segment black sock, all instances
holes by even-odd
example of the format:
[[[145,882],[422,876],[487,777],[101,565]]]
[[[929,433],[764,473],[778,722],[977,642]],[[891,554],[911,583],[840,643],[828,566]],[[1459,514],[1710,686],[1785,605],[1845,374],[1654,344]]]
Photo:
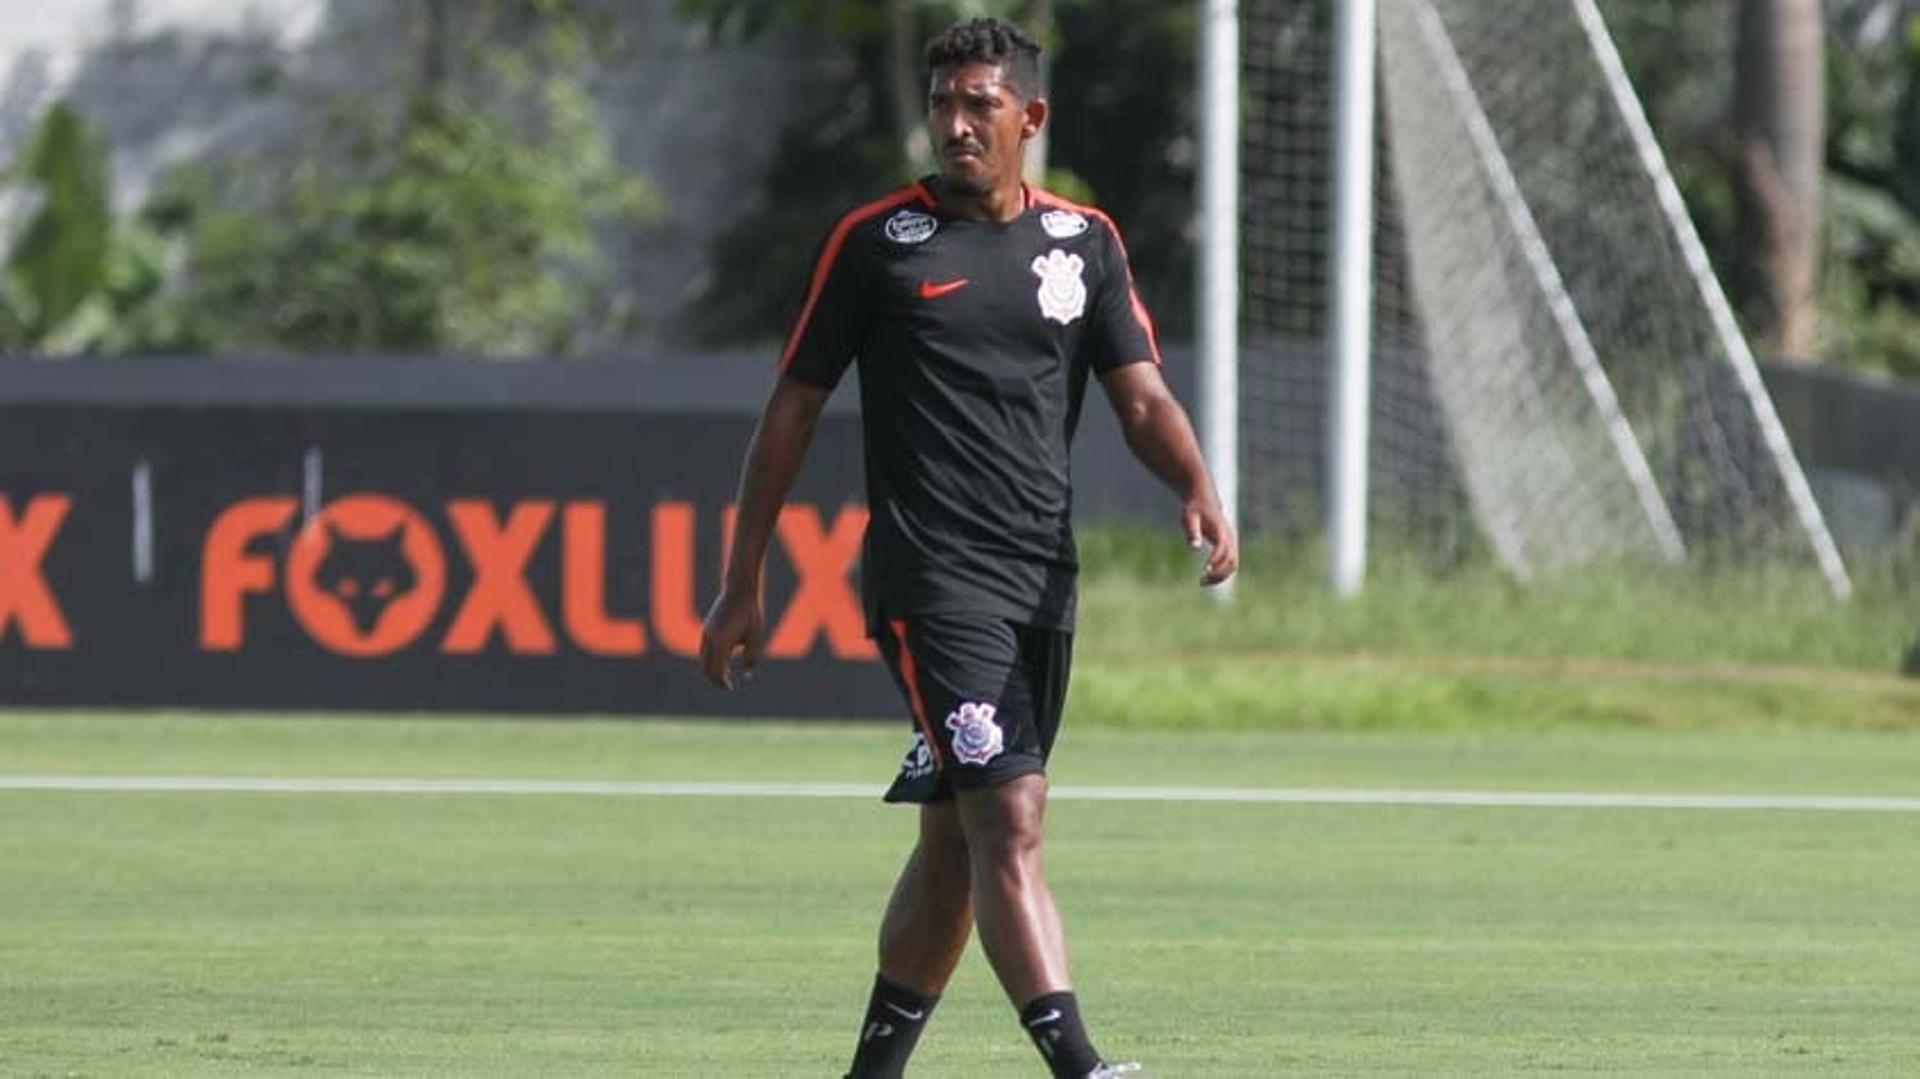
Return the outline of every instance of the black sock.
[[[939,997],[925,995],[876,975],[856,1052],[848,1079],[899,1079],[925,1025]]]
[[[1089,1040],[1080,1016],[1075,995],[1068,990],[1044,995],[1027,1004],[1020,1012],[1020,1021],[1046,1061],[1055,1079],[1084,1079],[1101,1064],[1101,1059]]]

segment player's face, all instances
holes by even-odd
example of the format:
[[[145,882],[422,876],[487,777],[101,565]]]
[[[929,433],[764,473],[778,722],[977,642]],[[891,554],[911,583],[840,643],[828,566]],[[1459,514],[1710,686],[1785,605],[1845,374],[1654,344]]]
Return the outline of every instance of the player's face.
[[[937,69],[931,80],[928,105],[928,121],[932,145],[937,150],[942,180],[952,189],[963,194],[981,195],[1001,187],[1017,185],[1021,174],[1025,140],[1037,132],[1045,114],[1045,102],[1024,100],[1006,81],[1002,65],[974,62]]]

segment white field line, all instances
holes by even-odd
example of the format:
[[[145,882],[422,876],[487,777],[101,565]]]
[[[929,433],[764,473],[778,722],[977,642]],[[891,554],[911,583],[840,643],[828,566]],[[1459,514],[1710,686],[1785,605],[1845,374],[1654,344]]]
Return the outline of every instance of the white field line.
[[[1055,800],[1215,803],[1581,809],[1623,809],[1920,812],[1920,797],[1870,796],[1405,790],[1380,789],[1057,786],[1049,794]],[[493,795],[878,799],[882,788],[868,784],[359,778],[297,778],[201,776],[92,776],[50,775],[0,775],[0,791]]]

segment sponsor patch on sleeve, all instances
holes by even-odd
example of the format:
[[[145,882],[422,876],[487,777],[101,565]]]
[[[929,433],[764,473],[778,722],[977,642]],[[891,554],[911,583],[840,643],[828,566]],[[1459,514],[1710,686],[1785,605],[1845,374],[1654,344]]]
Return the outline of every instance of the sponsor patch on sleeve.
[[[1074,237],[1085,233],[1089,227],[1089,221],[1087,217],[1076,212],[1061,210],[1052,210],[1042,214],[1041,223],[1044,231],[1053,239],[1065,239]]]
[[[888,218],[884,226],[884,233],[889,240],[899,244],[910,245],[923,243],[934,235],[938,228],[938,220],[930,215],[904,208]]]

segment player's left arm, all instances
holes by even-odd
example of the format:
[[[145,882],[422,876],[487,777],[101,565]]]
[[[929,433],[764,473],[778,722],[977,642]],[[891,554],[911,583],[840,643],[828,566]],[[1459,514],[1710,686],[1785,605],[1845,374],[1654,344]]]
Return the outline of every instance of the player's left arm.
[[[1135,362],[1110,369],[1099,376],[1131,452],[1181,499],[1182,526],[1190,546],[1198,549],[1203,543],[1210,548],[1201,583],[1214,586],[1234,575],[1238,564],[1237,536],[1222,505],[1187,414],[1166,384],[1157,363]]]

